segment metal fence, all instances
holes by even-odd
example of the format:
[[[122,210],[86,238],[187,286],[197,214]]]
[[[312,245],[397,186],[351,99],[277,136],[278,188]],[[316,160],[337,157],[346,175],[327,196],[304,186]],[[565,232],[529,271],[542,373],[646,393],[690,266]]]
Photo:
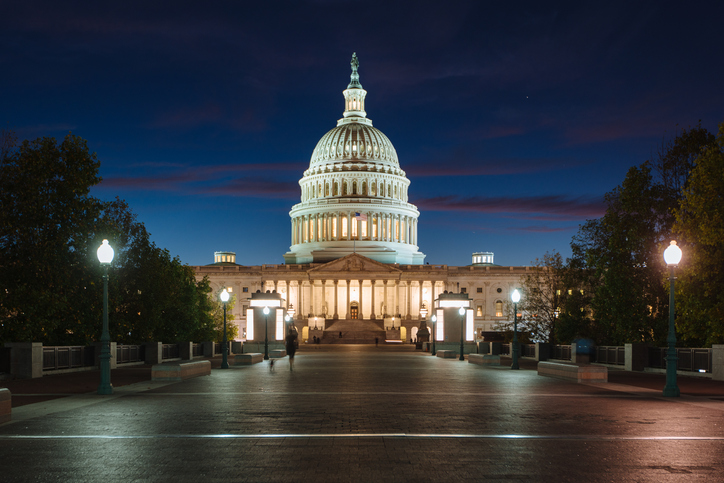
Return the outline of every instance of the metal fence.
[[[141,345],[116,345],[116,363],[121,364],[145,361],[145,346]]]
[[[79,346],[50,346],[48,347],[43,347],[43,370],[45,371],[83,367],[90,367],[95,365],[95,347]]]
[[[195,343],[193,344],[192,345],[192,357],[202,357],[203,355],[203,344]]]
[[[712,373],[712,350],[704,348],[677,348],[676,352],[678,359],[677,370],[682,371]],[[651,347],[648,350],[648,367],[657,368],[666,368],[666,360],[667,348]]]
[[[222,343],[214,343],[214,347],[215,354],[221,354],[222,350]],[[232,353],[231,348],[231,341],[227,341],[227,354],[231,354]]]
[[[176,359],[180,357],[179,344],[162,344],[162,360],[172,359]]]
[[[520,346],[521,350],[520,353],[522,357],[528,357],[535,358],[535,344],[521,344]]]
[[[604,364],[619,365],[625,365],[625,346],[597,346],[595,349],[595,362]]]
[[[555,345],[553,348],[551,356],[552,356],[552,359],[570,361],[572,356],[572,352],[571,345]]]

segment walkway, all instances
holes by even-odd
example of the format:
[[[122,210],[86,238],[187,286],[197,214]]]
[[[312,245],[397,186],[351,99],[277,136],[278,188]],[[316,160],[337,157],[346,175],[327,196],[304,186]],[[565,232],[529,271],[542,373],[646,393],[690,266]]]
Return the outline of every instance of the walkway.
[[[724,383],[680,377],[680,388],[696,387],[694,394],[671,400],[660,397],[660,389],[646,388],[664,376],[622,374],[637,385],[620,384],[615,374],[608,385],[582,385],[536,375],[534,370],[486,367],[432,357],[403,346],[303,346],[292,373],[285,359],[278,362],[273,373],[266,364],[212,371],[212,375],[172,384],[143,381],[116,388],[113,397],[81,394],[13,408],[13,421],[0,426],[0,473],[3,481],[282,481],[574,481],[722,481],[724,466]],[[54,376],[27,383],[44,383],[50,395],[54,390]]]

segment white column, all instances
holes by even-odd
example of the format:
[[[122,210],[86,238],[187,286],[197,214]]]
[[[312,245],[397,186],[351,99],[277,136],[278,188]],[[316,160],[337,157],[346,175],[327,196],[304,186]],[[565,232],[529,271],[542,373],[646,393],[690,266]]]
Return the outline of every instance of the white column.
[[[350,280],[346,280],[346,284],[347,288],[346,290],[345,311],[345,319],[349,319],[350,296]]]
[[[393,315],[397,315],[400,312],[398,307],[399,303],[399,280],[395,280],[394,302],[394,310]]]
[[[376,282],[373,278],[371,281],[371,312],[370,316],[371,320],[376,318],[375,309],[375,282]]]
[[[359,279],[361,280],[358,280],[359,288],[359,317],[361,320],[364,319],[363,304],[363,280]]]
[[[388,288],[387,286],[388,282],[387,280],[383,280],[384,286],[384,306],[385,308],[382,314],[383,318],[389,314],[388,297]]]
[[[407,283],[407,296],[406,294],[407,300],[407,314],[406,316],[408,320],[411,318],[411,281],[408,280]]]
[[[334,280],[334,316],[333,314],[334,319],[338,319],[339,318],[338,307],[338,280]]]
[[[419,284],[419,298],[418,302],[419,308],[421,308],[423,303],[423,281],[420,281]],[[418,312],[419,314],[419,310],[418,308]]]
[[[326,280],[322,280],[321,297],[321,313],[326,317],[327,313],[326,306]]]

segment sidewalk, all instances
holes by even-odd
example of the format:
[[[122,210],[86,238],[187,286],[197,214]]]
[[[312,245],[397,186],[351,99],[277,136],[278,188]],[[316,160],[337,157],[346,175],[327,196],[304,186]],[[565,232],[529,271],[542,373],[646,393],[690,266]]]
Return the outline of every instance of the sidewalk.
[[[0,380],[0,387],[7,387],[12,392],[12,407],[18,407],[29,404],[75,395],[95,392],[99,383],[99,370],[92,370],[65,374],[49,375],[36,379],[12,379]],[[666,382],[664,374],[641,372],[629,372],[614,368],[609,368],[609,383],[625,385],[654,390],[663,390]],[[682,395],[716,398],[724,398],[724,381],[713,381],[709,378],[698,376],[685,376],[679,375],[676,380]],[[151,380],[151,365],[135,365],[111,370],[111,382],[114,388]],[[301,347],[300,355],[315,353],[338,352],[342,346],[315,345]],[[380,347],[379,351],[389,352],[414,353],[422,357],[431,355],[420,351],[412,351],[409,345],[388,347]],[[521,358],[519,364],[522,370],[536,370],[537,361]],[[218,369],[221,364],[221,355],[210,359],[213,369]],[[502,357],[502,366],[510,366],[510,358]],[[233,365],[233,354],[230,360]]]
[[[139,366],[112,371],[113,396],[97,395],[98,371],[44,377],[34,381],[3,381],[16,390],[12,399],[56,398],[42,403],[28,403],[13,410],[13,420],[0,425],[0,472],[3,482],[47,481],[160,482],[356,482],[525,481],[538,483],[634,481],[638,482],[721,481],[724,470],[724,383],[679,376],[682,398],[663,398],[664,375],[611,371],[610,384],[581,384],[536,374],[534,361],[523,359],[518,372],[503,366],[485,367],[403,348],[365,346],[303,347],[296,356],[293,372],[285,358],[277,361],[272,372],[268,363],[217,369],[222,358],[214,358],[212,374],[176,383],[150,381],[150,366]]]

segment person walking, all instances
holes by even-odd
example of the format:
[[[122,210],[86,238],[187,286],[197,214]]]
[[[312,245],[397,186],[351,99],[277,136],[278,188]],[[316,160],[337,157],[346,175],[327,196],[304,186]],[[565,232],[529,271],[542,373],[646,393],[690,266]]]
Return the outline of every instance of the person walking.
[[[296,344],[297,334],[290,330],[285,340],[286,351],[289,358],[290,371],[293,371],[294,359],[295,354],[296,350]]]

